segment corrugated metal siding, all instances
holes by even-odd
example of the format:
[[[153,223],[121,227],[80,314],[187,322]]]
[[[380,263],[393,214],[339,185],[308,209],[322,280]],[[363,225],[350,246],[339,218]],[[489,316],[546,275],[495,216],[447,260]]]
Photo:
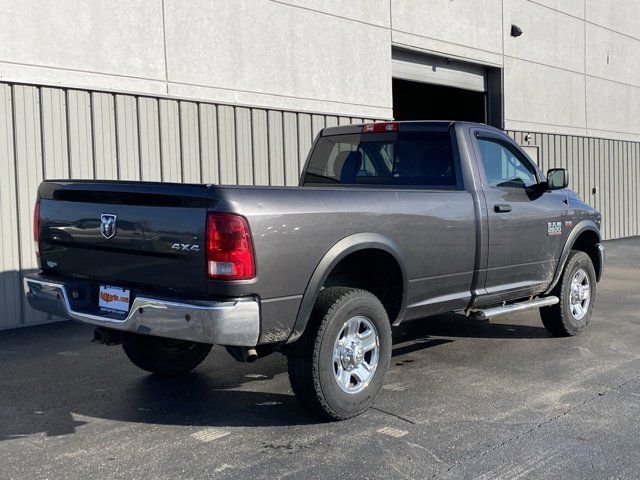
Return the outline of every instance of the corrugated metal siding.
[[[608,139],[549,134],[508,131],[507,133],[518,143],[528,148],[537,147],[539,153],[538,164],[545,171],[551,168],[567,168],[569,172],[569,187],[575,190],[582,199],[599,210],[603,217],[603,234],[606,239],[612,239],[640,235],[640,227],[638,219],[640,212],[640,198],[637,193],[640,186],[640,143]],[[529,142],[523,139],[529,134]]]
[[[0,329],[51,321],[48,316],[32,311],[22,298],[20,277],[36,267],[31,230],[32,210],[38,184],[44,178],[120,179],[258,185],[296,185],[308,151],[317,132],[324,127],[363,122],[367,119],[194,102],[120,94],[0,83],[0,267]],[[588,202],[603,211],[605,238],[639,235],[640,144],[635,142],[533,133],[529,142],[524,142],[525,132],[510,131],[510,136],[536,154],[543,169],[562,165],[570,170],[570,185]]]
[[[315,135],[324,125],[348,124],[362,119],[224,105],[101,92],[0,83],[0,233],[0,329],[51,321],[49,316],[31,310],[22,297],[21,277],[36,268],[31,229],[32,211],[38,184],[44,179],[111,179],[255,185],[297,185],[300,171]]]
[[[15,160],[13,117],[13,104],[11,86],[0,84],[0,225],[3,225],[0,229],[0,329],[10,327],[19,323],[22,316],[20,279],[19,275],[20,263],[20,253],[19,248],[17,198]]]

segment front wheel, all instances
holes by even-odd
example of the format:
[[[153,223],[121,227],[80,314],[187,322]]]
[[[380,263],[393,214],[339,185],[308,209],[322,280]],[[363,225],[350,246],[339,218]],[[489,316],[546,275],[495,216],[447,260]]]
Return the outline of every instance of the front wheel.
[[[596,287],[596,273],[590,257],[585,252],[573,250],[569,255],[560,279],[553,293],[558,296],[560,300],[558,304],[540,309],[541,318],[545,327],[553,336],[572,336],[581,332],[590,322],[595,301]]]
[[[144,370],[163,375],[177,375],[187,373],[197,367],[207,356],[213,346],[208,344],[136,334],[128,334],[123,343],[123,348],[127,356],[135,365]]]
[[[287,356],[290,382],[294,393],[300,402],[311,411],[321,416],[336,420],[346,419],[362,413],[370,406],[383,385],[389,366],[392,344],[390,323],[386,312],[380,301],[370,292],[358,289],[332,286],[321,291],[304,334],[292,347]]]

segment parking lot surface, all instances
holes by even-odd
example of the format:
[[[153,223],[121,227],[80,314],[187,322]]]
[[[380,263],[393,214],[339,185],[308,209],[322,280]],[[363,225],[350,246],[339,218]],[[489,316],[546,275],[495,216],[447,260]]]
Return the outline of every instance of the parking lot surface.
[[[147,374],[131,365],[120,348],[90,344],[91,328],[67,322],[0,333],[0,477],[4,479],[211,478],[275,479],[280,478],[640,478],[640,238],[608,242],[605,278],[599,285],[592,324],[576,338],[551,338],[541,324],[537,310],[503,317],[487,322],[451,315],[409,322],[394,330],[393,363],[384,389],[371,410],[358,418],[338,423],[321,422],[307,413],[294,399],[288,383],[285,358],[278,353],[252,364],[239,364],[218,346],[194,373],[178,379],[166,379]]]

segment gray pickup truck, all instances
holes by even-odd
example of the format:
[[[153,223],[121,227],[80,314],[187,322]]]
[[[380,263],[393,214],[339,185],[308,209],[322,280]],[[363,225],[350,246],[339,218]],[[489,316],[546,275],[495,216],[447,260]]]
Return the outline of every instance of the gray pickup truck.
[[[24,284],[29,303],[36,309],[96,326],[94,340],[106,344],[122,344],[128,358],[141,369],[160,374],[188,373],[204,360],[213,344],[222,345],[238,360],[249,361],[276,351],[287,355],[292,391],[306,407],[323,416],[339,420],[359,414],[371,405],[387,375],[392,347],[391,326],[451,311],[486,318],[538,307],[544,325],[552,335],[575,335],[588,325],[604,263],[604,249],[600,242],[600,214],[567,189],[567,172],[553,168],[545,176],[516,143],[500,131],[482,124],[459,122],[388,122],[325,128],[316,137],[298,187],[256,187],[104,181],[45,181],[40,186],[33,220],[40,272],[25,277]]]

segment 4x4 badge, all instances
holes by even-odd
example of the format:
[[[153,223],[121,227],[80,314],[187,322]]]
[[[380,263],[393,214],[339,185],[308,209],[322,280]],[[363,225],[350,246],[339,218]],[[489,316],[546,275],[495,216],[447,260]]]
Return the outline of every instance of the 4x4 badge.
[[[117,216],[113,214],[101,214],[101,232],[103,236],[107,239],[114,237],[117,231],[117,226],[116,224]]]

